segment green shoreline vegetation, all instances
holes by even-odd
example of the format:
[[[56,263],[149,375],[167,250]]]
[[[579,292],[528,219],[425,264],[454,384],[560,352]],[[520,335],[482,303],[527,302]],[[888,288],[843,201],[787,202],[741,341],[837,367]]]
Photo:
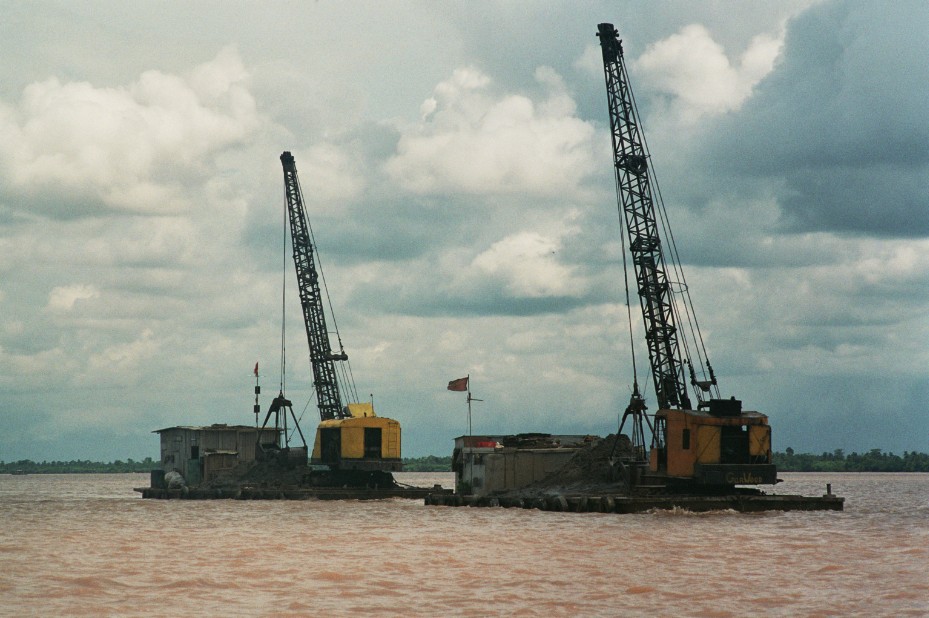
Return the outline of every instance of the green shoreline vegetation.
[[[774,452],[773,460],[779,471],[788,472],[929,472],[929,454],[905,451],[901,456],[875,449],[862,454],[854,452],[847,455],[840,449],[819,455],[795,453],[791,447],[784,452]],[[130,458],[125,461],[117,460],[109,463],[84,460],[35,462],[31,460],[22,460],[11,462],[0,461],[0,474],[136,473],[148,473],[159,465],[149,457],[139,461]],[[451,456],[430,456],[403,459],[404,472],[451,472]]]
[[[36,462],[28,459],[10,462],[0,461],[0,474],[61,474],[84,473],[148,473],[159,466],[159,462],[153,461],[151,457],[147,457],[143,460],[137,461],[130,458],[125,461],[117,460],[113,462],[97,462],[86,460],[58,461],[46,461]],[[451,472],[451,456],[430,456],[403,459],[404,471],[411,472]]]
[[[795,453],[789,446],[784,453],[774,452],[773,461],[779,471],[792,472],[929,472],[929,454],[904,451],[903,457],[890,453],[885,453],[878,449],[872,449],[866,453],[860,454],[854,452],[848,455],[841,449],[819,455]]]

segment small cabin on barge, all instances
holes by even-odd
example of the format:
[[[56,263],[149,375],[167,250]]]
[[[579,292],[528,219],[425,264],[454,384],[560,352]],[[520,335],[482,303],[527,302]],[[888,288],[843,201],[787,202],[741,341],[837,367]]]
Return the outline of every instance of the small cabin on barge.
[[[278,444],[281,430],[270,427],[262,429],[250,426],[238,425],[214,424],[209,426],[178,426],[157,430],[152,433],[160,434],[161,450],[161,465],[164,473],[176,472],[183,476],[187,486],[196,486],[211,480],[220,473],[230,470],[240,464],[256,461],[259,430],[262,444]]]

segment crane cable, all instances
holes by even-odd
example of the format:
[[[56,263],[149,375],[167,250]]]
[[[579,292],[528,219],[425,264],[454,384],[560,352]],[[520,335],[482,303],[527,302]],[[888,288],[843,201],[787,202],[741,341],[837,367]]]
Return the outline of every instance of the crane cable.
[[[284,197],[283,220],[282,249],[282,307],[281,330],[280,371],[280,391],[282,395],[285,390],[286,360],[286,306],[287,240],[289,227],[287,217],[287,203],[286,188],[285,186]]]
[[[651,157],[644,132],[640,132],[640,137],[645,154],[649,161],[649,181],[654,189],[656,199],[654,201],[658,211],[665,237],[668,241],[671,266],[679,282],[684,310],[690,332],[690,336],[697,348],[697,356],[702,376],[707,378],[708,355],[693,305],[689,290],[680,260],[675,238],[669,224],[669,220],[655,169],[654,163]],[[639,113],[634,94],[630,88],[628,91],[637,123],[641,126]],[[686,336],[681,338],[687,362],[692,365],[690,346]],[[677,322],[684,325],[676,302],[671,302],[671,308],[677,318]],[[703,394],[700,389],[696,389],[697,400],[702,402]],[[713,385],[718,398],[718,387]]]
[[[313,388],[310,395],[307,399],[306,403],[301,413],[299,418],[297,418],[295,428],[291,432],[290,436],[288,437],[288,441],[293,435],[294,431],[297,431],[297,428],[302,421],[305,414],[309,408],[311,402],[312,402],[315,392],[315,388]]]
[[[306,217],[307,228],[309,232],[311,247],[315,256],[316,268],[322,283],[323,292],[326,298],[326,302],[329,307],[329,315],[338,341],[340,353],[344,353],[344,347],[341,337],[326,280],[320,254],[316,249],[318,247],[309,217]],[[336,366],[337,373],[341,372],[341,378],[340,382],[346,387],[347,393],[353,401],[358,401],[357,389],[355,383],[351,367],[350,361],[346,360],[344,366]],[[300,194],[300,199],[301,203],[305,203],[303,198],[302,187],[297,183],[297,189]]]
[[[637,365],[635,351],[635,343],[633,335],[633,325],[629,282],[627,257],[625,249],[625,236],[627,232],[627,227],[623,215],[623,210],[619,202],[617,206],[620,226],[621,251],[623,258],[623,266],[625,289],[629,338],[630,340],[630,350],[632,361],[635,390],[638,390],[637,369]],[[617,193],[619,190],[619,181],[617,177],[616,181],[617,187]]]
[[[332,303],[322,265],[322,261],[318,251],[314,251],[316,258],[316,265],[319,276],[322,283],[323,291],[326,298],[326,302],[329,307],[329,313],[337,339],[340,353],[344,353],[344,347],[341,337]],[[344,365],[340,362],[336,367],[336,371],[341,374],[341,381],[345,386],[348,394],[354,402],[358,400],[356,387],[353,376],[350,370],[351,366],[349,360],[345,360]],[[318,246],[316,242],[311,223],[307,219],[307,224],[311,243],[314,248]]]
[[[286,299],[287,257],[287,239],[289,235],[288,209],[286,191],[285,186],[284,197],[282,245],[282,320],[281,324],[280,391],[283,395],[285,389],[286,345]],[[301,413],[289,435],[285,436],[286,443],[289,443],[294,434],[298,429],[309,406],[315,393],[315,385]]]

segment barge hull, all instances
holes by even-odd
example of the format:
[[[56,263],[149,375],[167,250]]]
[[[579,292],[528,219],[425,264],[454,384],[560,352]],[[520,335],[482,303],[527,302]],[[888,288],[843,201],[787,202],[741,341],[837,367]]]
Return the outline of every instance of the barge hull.
[[[439,496],[453,493],[450,489],[407,487],[378,489],[358,488],[325,488],[321,487],[275,488],[242,487],[228,488],[195,488],[173,489],[142,487],[133,490],[142,494],[142,499],[169,499],[192,500],[234,499],[245,500],[370,500],[394,498],[413,499],[423,499],[429,495]]]
[[[564,512],[639,513],[657,510],[684,510],[694,512],[729,510],[740,512],[788,511],[843,511],[845,498],[836,495],[810,496],[786,495],[673,496],[587,495],[583,496],[549,496],[530,498],[478,497],[433,493],[425,497],[424,504],[434,506],[460,506],[522,508]]]

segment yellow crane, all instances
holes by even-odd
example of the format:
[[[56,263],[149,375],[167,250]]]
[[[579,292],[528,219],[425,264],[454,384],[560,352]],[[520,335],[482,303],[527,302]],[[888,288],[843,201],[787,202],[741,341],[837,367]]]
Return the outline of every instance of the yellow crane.
[[[709,362],[655,179],[624,62],[622,44],[612,23],[601,23],[598,27],[608,99],[618,205],[633,265],[658,409],[652,420],[646,413],[645,401],[635,377],[631,400],[624,414],[620,428],[630,421],[633,447],[627,456],[615,460],[629,483],[707,492],[731,492],[735,485],[775,484],[777,480],[771,453],[771,431],[766,414],[742,410],[741,400],[720,398],[714,370]],[[645,443],[646,426],[652,435],[650,446]],[[698,405],[694,406],[690,394],[691,387]],[[629,303],[629,286],[627,281],[627,307]],[[661,240],[662,229],[668,245]]]
[[[317,467],[308,479],[310,484],[317,485],[386,487],[396,485],[391,472],[401,470],[401,429],[398,421],[375,415],[373,402],[343,402],[343,392],[357,395],[350,371],[338,370],[348,359],[339,336],[339,352],[333,351],[328,330],[323,295],[325,280],[320,287],[321,269],[316,265],[314,239],[307,215],[293,155],[286,150],[281,156],[295,270],[308,342],[313,379],[320,419],[316,432],[310,463]],[[303,434],[293,413],[291,402],[284,397],[283,390],[268,409],[265,425],[274,413],[277,425],[282,414],[285,424],[289,414],[303,440]],[[291,460],[306,456],[306,442],[302,449],[289,449]],[[266,445],[258,445],[265,451],[272,450]]]

